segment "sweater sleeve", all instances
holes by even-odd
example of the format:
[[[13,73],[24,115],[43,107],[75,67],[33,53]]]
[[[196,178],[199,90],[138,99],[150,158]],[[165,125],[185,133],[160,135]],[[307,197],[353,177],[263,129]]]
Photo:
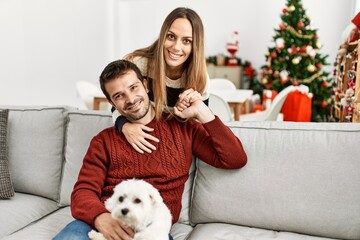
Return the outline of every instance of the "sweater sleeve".
[[[97,136],[92,139],[88,150],[84,158],[77,182],[75,183],[73,191],[71,195],[71,210],[74,218],[85,222],[94,227],[94,220],[100,213],[108,212],[105,207],[103,202],[101,200],[102,189],[105,183],[106,175],[108,167],[108,155],[104,141],[101,141]]]
[[[229,127],[225,126],[221,120],[216,116],[215,119],[209,122],[202,125],[198,123],[193,136],[193,154],[195,155],[203,161],[217,168],[228,169],[237,169],[241,168],[246,165],[247,161],[247,156],[245,151],[240,140],[232,132]]]

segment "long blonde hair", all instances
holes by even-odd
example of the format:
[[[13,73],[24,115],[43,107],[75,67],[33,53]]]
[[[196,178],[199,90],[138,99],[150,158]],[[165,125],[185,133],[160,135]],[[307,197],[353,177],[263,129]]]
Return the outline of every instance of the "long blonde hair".
[[[158,39],[154,43],[149,46],[135,51],[125,56],[125,59],[131,60],[136,56],[147,58],[147,76],[153,78],[152,85],[152,90],[154,95],[155,111],[155,115],[158,120],[161,116],[163,111],[167,106],[166,79],[166,63],[164,59],[164,53],[163,48],[166,37],[171,26],[174,21],[179,18],[184,18],[189,20],[192,26],[193,41],[192,42],[192,51],[189,57],[184,64],[185,84],[184,88],[187,89],[192,88],[202,94],[205,89],[207,78],[205,53],[204,48],[204,28],[200,17],[194,10],[187,8],[181,7],[175,9],[167,16],[162,25]]]

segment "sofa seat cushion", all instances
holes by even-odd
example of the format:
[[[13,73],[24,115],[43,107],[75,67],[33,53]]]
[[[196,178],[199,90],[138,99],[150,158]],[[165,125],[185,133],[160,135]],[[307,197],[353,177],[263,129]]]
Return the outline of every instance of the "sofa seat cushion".
[[[173,225],[170,232],[171,236],[176,240],[183,240],[187,239],[187,238],[190,234],[190,233],[193,229],[193,227],[187,224],[176,222],[178,223],[173,224]]]
[[[187,240],[197,240],[201,239],[212,240],[234,240],[232,239],[241,240],[278,240],[324,240],[330,238],[325,238],[312,236],[293,233],[285,232],[281,232],[256,228],[247,227],[228,224],[214,223],[210,223],[208,224],[201,224],[197,225],[191,233]]]
[[[42,197],[16,192],[14,197],[8,200],[0,200],[0,224],[1,228],[0,233],[0,238],[8,235],[13,233],[18,230],[23,228],[35,221],[36,221],[53,212],[59,208],[57,202]]]
[[[3,240],[13,240],[26,239],[47,240],[51,239],[70,222],[75,219],[71,218],[70,207],[60,208],[60,209],[41,219],[35,222],[23,229],[7,237],[0,239]]]

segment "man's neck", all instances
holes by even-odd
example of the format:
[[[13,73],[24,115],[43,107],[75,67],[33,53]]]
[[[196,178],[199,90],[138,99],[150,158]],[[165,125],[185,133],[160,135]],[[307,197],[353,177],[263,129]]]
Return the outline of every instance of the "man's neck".
[[[152,121],[154,119],[155,115],[154,107],[151,105],[148,112],[147,113],[143,118],[133,121],[130,122],[135,123],[139,123],[145,125],[146,125]]]

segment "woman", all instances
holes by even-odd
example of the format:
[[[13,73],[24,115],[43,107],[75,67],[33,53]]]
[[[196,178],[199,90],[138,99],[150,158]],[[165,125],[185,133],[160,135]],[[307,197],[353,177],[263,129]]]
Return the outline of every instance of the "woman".
[[[209,95],[207,91],[207,84],[209,80],[206,70],[206,62],[204,50],[204,30],[202,22],[198,14],[191,9],[181,7],[173,10],[166,18],[163,24],[158,38],[154,43],[147,47],[135,51],[125,56],[125,59],[132,61],[139,67],[142,72],[143,76],[147,78],[150,90],[149,94],[150,98],[154,103],[156,113],[155,117],[159,119],[163,110],[176,106],[180,109],[187,107],[189,98],[195,97],[197,93],[201,93],[203,101],[207,104]],[[115,124],[118,129],[123,132],[127,140],[137,151],[142,153],[145,151],[149,153],[156,148],[147,140],[158,141],[158,139],[147,133],[154,130],[146,126],[128,123],[124,117],[119,116],[119,113],[115,109],[113,116],[116,120]]]

